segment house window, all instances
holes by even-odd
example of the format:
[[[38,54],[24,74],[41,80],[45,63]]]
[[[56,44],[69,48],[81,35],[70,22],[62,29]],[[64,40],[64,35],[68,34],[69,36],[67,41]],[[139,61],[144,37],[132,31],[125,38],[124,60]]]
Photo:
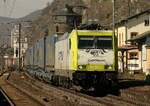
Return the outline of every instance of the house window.
[[[27,38],[23,39],[26,41],[24,42],[27,42]]]
[[[135,35],[136,37],[138,33],[136,32],[131,32],[131,39],[135,37]]]
[[[18,50],[17,48],[15,52],[16,56],[17,58],[18,56]]]
[[[131,39],[137,36],[139,34],[136,32],[131,32]],[[133,41],[132,40],[131,45],[135,45],[137,44]]]
[[[133,52],[129,53],[129,59],[138,59],[138,53],[136,52]]]
[[[143,25],[148,26],[149,26],[149,19],[146,19],[144,20],[145,24]]]
[[[24,48],[24,44],[22,42],[22,48]]]
[[[57,24],[56,28],[56,32],[59,32],[59,28]]]

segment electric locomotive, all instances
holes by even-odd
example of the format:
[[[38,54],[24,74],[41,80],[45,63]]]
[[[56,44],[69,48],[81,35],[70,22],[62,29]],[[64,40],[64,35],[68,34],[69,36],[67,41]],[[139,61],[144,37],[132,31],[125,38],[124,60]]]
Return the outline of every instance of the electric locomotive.
[[[69,87],[73,85],[72,84],[81,86],[82,88],[86,89],[104,87],[115,82],[117,82],[117,52],[116,39],[112,31],[107,30],[74,30],[70,33],[66,33],[62,36],[61,37],[57,37],[56,35],[46,37],[46,46],[45,44],[46,49],[45,53],[46,57],[45,64],[46,62],[46,71],[49,72],[49,78],[50,82],[56,85],[65,86]],[[43,38],[40,40],[34,46],[29,49],[28,50],[25,57],[26,62],[29,66],[33,66],[39,67],[44,70],[44,49],[43,51],[44,46],[44,42]],[[41,74],[37,74],[41,77],[45,76],[46,73],[41,72]],[[37,77],[36,71],[36,69],[34,73]]]
[[[58,40],[55,45],[55,74],[57,77],[56,79],[54,76],[54,80],[62,80],[66,78],[72,82],[76,85],[80,85],[82,88],[86,89],[103,87],[107,85],[109,85],[115,82],[116,84],[117,80],[117,54],[116,47],[117,49],[116,43],[116,39],[112,31],[100,30],[74,30],[69,34],[67,33]]]

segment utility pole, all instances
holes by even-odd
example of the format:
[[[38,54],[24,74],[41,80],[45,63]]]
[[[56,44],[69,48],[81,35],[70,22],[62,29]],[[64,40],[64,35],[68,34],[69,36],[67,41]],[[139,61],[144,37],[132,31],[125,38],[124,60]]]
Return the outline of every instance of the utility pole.
[[[112,18],[113,26],[113,34],[115,37],[115,0],[112,0],[113,6],[113,20]]]
[[[115,2],[116,0],[112,0],[112,8],[113,9],[112,12],[113,12],[113,16],[112,16],[112,23],[113,23],[113,42],[117,41],[115,39],[116,39],[116,36],[115,36]],[[118,52],[117,52],[117,48],[114,48],[115,52],[118,54]],[[117,70],[118,65],[115,65],[115,70]],[[117,59],[118,57],[116,57],[116,54],[115,57]],[[118,63],[115,63],[118,64]],[[119,62],[117,61],[117,62]],[[118,45],[118,44],[117,44]]]
[[[128,17],[130,17],[131,13],[131,6],[130,5],[131,1],[129,0],[128,1]]]
[[[46,71],[46,38],[48,35],[48,29],[45,30],[44,41],[44,71]]]
[[[19,38],[18,36],[19,44],[19,71],[21,71],[21,23],[19,23]]]

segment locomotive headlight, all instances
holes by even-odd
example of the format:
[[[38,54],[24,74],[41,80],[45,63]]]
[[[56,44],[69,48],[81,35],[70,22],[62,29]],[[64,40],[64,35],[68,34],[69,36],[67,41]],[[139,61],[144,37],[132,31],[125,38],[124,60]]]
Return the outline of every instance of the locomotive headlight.
[[[81,70],[86,69],[86,65],[78,65],[78,69],[83,69]]]
[[[112,69],[112,68],[111,64],[108,68],[108,69]]]
[[[84,67],[81,65],[78,66],[80,70],[81,69]]]
[[[112,65],[105,65],[105,69],[109,69],[109,70],[113,68]]]

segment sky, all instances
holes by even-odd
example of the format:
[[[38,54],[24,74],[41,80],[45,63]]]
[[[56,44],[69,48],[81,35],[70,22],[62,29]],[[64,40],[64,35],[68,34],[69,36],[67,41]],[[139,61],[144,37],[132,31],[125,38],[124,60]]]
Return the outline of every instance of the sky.
[[[0,0],[0,16],[7,17],[15,18],[19,18],[27,15],[32,12],[43,8],[46,7],[46,6],[48,2],[50,3],[54,0]]]

